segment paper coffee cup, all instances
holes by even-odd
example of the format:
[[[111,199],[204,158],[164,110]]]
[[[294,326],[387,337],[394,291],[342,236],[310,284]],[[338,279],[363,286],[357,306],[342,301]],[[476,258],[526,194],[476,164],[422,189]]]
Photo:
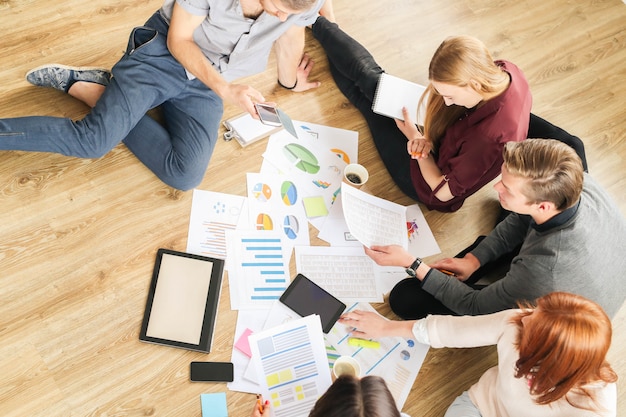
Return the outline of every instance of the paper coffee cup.
[[[340,356],[335,362],[332,369],[332,372],[335,379],[342,375],[350,375],[359,378],[361,374],[361,369],[359,363],[353,357],[349,356]]]
[[[348,164],[344,169],[344,181],[350,185],[358,188],[365,184],[369,178],[368,170],[362,165],[358,164]]]

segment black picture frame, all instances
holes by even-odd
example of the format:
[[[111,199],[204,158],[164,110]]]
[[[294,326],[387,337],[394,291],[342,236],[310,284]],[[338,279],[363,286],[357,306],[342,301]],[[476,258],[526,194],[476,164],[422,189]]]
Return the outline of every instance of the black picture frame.
[[[161,248],[157,252],[139,338],[141,341],[209,353],[211,347],[217,315],[224,267],[224,260]]]

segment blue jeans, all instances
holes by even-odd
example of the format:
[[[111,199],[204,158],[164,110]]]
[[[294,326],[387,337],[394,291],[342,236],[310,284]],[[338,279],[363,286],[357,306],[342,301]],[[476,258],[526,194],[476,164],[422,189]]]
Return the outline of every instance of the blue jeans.
[[[446,411],[444,417],[480,417],[482,416],[479,409],[475,406],[471,400],[467,391],[465,391],[460,395],[459,395]]]
[[[84,158],[99,158],[106,154],[122,140],[137,158],[165,183],[177,189],[186,190],[196,187],[202,180],[217,140],[217,132],[223,112],[223,101],[198,79],[188,80],[185,70],[169,52],[166,44],[168,25],[157,11],[143,26],[136,28],[131,33],[126,53],[112,69],[113,78],[94,108],[84,119],[75,122],[70,119],[53,117],[26,117],[0,120],[0,149],[49,152]],[[147,111],[157,106],[161,107],[164,119],[164,127],[146,114]]]

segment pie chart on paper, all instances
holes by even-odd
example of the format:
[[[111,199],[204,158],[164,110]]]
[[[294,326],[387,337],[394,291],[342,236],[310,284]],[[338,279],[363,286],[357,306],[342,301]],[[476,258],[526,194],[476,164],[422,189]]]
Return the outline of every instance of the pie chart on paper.
[[[295,167],[306,173],[314,174],[320,171],[320,167],[318,161],[314,154],[304,147],[295,143],[289,143],[282,149],[289,162],[293,163]]]
[[[350,158],[348,154],[342,150],[337,148],[330,149],[330,151],[334,153],[337,157],[344,161],[346,164],[350,164]]]
[[[297,191],[296,187],[292,182],[288,181],[284,181],[281,186],[281,196],[283,203],[287,206],[292,206],[296,203],[297,199]]]
[[[271,218],[268,214],[260,213],[257,217],[256,225],[256,229],[259,230],[273,230],[273,222]]]
[[[296,217],[292,215],[287,215],[284,219],[284,225],[283,223],[285,233],[289,239],[296,239],[299,229],[299,225],[298,221]]]
[[[271,193],[271,189],[267,184],[261,183],[257,183],[254,187],[252,193],[255,199],[260,200],[258,201],[264,202],[268,201],[271,197],[272,191]]]

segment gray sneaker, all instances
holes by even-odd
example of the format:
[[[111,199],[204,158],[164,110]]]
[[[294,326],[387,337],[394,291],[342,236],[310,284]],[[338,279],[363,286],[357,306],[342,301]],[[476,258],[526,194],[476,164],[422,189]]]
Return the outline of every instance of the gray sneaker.
[[[30,71],[26,75],[26,80],[35,86],[48,87],[56,89],[67,93],[71,86],[78,81],[90,82],[99,84],[105,86],[109,84],[111,77],[111,71],[102,68],[82,67],[73,67],[57,64],[48,64],[36,68]]]

